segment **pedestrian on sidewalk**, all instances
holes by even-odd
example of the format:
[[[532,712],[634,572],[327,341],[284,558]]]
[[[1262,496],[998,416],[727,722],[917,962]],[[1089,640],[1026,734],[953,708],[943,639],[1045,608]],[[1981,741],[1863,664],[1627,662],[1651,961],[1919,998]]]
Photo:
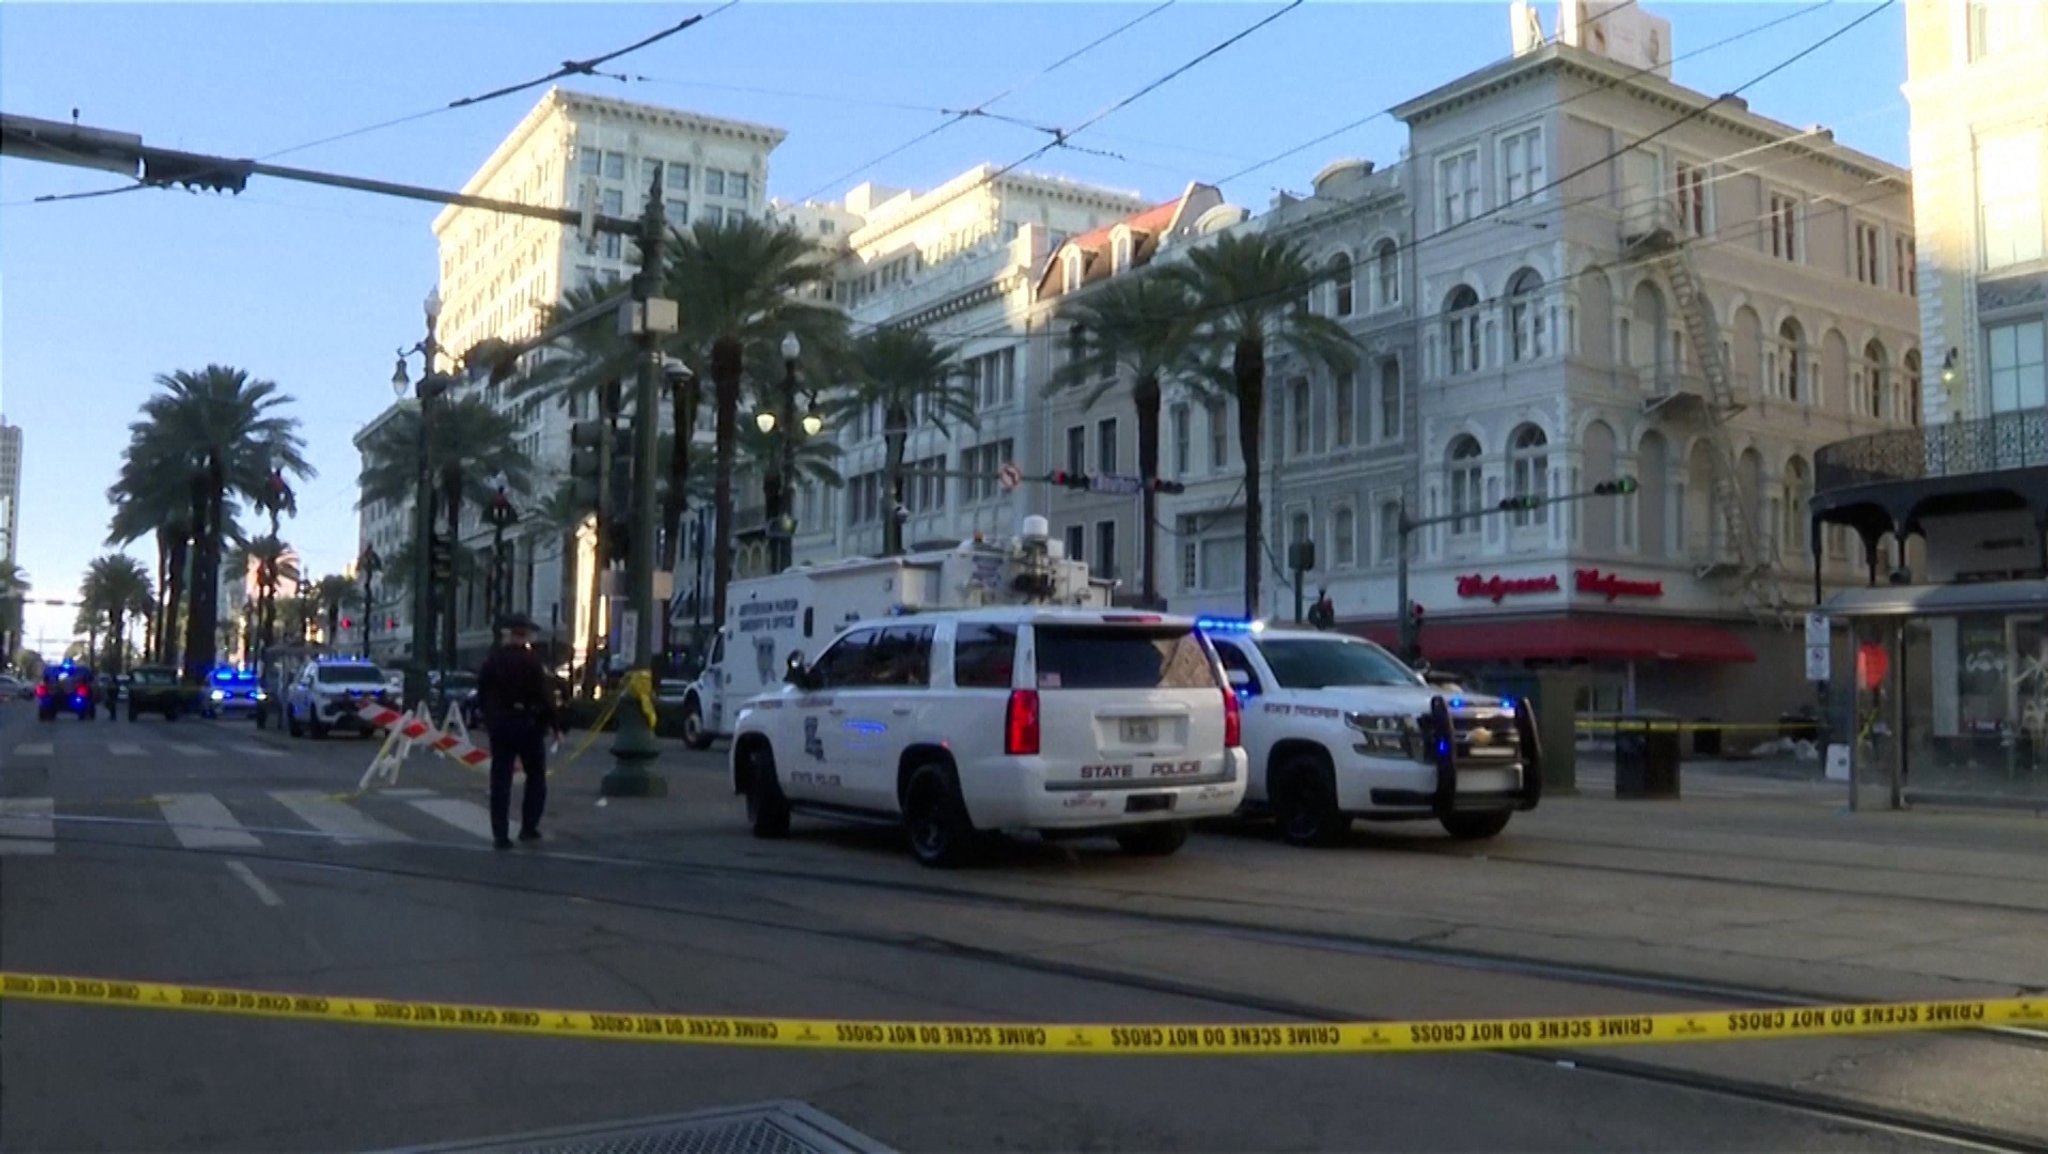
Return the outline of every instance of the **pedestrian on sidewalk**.
[[[490,740],[490,813],[495,847],[502,850],[514,845],[508,834],[511,786],[515,762],[525,774],[519,840],[537,841],[546,799],[546,757],[548,740],[560,733],[556,698],[548,671],[532,644],[538,627],[526,613],[512,613],[498,623],[504,639],[489,655],[479,673],[478,695]]]

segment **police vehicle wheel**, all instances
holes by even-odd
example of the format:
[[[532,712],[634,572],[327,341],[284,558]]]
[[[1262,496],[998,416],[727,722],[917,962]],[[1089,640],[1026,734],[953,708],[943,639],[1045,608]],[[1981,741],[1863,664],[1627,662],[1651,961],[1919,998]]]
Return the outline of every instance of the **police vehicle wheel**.
[[[1124,852],[1139,856],[1163,857],[1172,855],[1184,847],[1189,835],[1188,823],[1182,822],[1160,822],[1119,831],[1115,836],[1118,845]]]
[[[1270,794],[1272,808],[1282,840],[1291,845],[1306,847],[1330,845],[1342,840],[1349,831],[1352,822],[1339,810],[1330,768],[1321,757],[1298,753],[1274,769]]]
[[[704,724],[700,706],[695,699],[688,699],[684,705],[682,721],[682,737],[688,747],[694,750],[705,750],[711,746],[712,740]]]
[[[1456,813],[1444,816],[1440,820],[1445,830],[1451,837],[1461,840],[1485,840],[1495,837],[1505,829],[1512,816],[1511,810],[1481,813]]]
[[[758,838],[771,839],[785,837],[789,831],[790,808],[777,779],[772,753],[764,747],[757,747],[751,755],[745,797],[747,816],[753,835]]]
[[[287,706],[285,710],[285,726],[288,736],[292,738],[299,738],[304,735],[302,727],[295,713]]]
[[[927,764],[913,771],[904,790],[903,817],[913,854],[921,864],[935,868],[954,868],[968,863],[977,847],[978,838],[950,775],[939,764]]]

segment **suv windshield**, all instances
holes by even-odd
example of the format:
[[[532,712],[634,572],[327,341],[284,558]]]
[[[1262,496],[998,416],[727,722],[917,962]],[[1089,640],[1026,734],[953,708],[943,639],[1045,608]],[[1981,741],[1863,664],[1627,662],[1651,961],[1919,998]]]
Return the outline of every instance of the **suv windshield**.
[[[135,670],[132,676],[132,683],[141,686],[152,686],[169,685],[175,682],[175,672],[167,669],[144,668]]]
[[[1336,639],[1273,639],[1261,639],[1257,643],[1280,686],[1302,689],[1361,686],[1422,686],[1423,679],[1380,647],[1364,641]]]
[[[1192,628],[1140,628],[1112,625],[1040,625],[1034,627],[1038,689],[1193,689],[1216,688],[1218,684],[1207,652]]]
[[[383,673],[374,666],[333,666],[320,668],[316,674],[318,682],[324,685],[381,685],[384,679]]]

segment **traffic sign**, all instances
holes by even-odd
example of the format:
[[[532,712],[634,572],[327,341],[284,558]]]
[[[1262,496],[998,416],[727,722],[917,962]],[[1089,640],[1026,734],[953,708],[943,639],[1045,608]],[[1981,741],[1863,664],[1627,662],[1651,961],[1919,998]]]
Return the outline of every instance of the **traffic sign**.
[[[1806,649],[1806,679],[1815,682],[1825,682],[1831,680],[1831,649],[1825,645],[1816,646],[1808,645]]]
[[[1109,493],[1136,494],[1143,489],[1143,480],[1136,476],[1113,474],[1099,474],[1090,478],[1089,488],[1094,492]]]
[[[1022,481],[1022,472],[1014,462],[1006,462],[1001,465],[998,475],[999,484],[1002,490],[1006,492],[1013,491],[1019,487]]]
[[[1825,613],[1810,612],[1805,615],[1805,640],[1808,647],[1827,647],[1830,643],[1830,634],[1829,619]]]

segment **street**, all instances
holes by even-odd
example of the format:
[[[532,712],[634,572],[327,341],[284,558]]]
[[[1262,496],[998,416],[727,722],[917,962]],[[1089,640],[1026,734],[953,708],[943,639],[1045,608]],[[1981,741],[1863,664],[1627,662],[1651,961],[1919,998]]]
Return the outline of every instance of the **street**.
[[[556,775],[544,843],[491,850],[481,774],[415,752],[394,786],[349,798],[375,747],[365,739],[292,740],[244,721],[36,722],[29,708],[0,706],[0,969],[307,993],[588,1010],[981,1022],[1170,1023],[1513,1017],[2040,994],[2048,980],[2048,864],[2038,817],[1983,813],[1843,814],[1837,797],[1782,784],[1706,783],[1680,803],[1620,803],[1595,791],[1549,800],[1492,843],[1451,843],[1430,827],[1365,829],[1329,852],[1289,850],[1257,825],[1207,829],[1170,860],[1126,859],[1107,843],[1013,844],[985,868],[947,874],[918,868],[893,833],[799,822],[788,842],[753,841],[723,778],[723,754],[664,750],[669,799],[598,804],[605,740]],[[2048,1148],[2048,1038],[2015,1030],[1462,1055],[1084,1058],[797,1053],[389,1029],[0,1001],[0,1148],[24,1150],[349,1150],[418,1145],[796,1099],[893,1149],[1934,1150],[1971,1142],[2007,1149]]]

